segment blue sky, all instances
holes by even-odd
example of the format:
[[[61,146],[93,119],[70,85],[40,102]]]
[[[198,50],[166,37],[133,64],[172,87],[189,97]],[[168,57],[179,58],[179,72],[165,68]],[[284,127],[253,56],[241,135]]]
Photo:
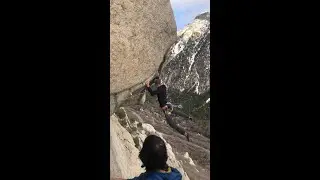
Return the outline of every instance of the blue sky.
[[[206,11],[210,11],[210,0],[170,0],[173,10],[177,26],[177,29],[180,30],[186,25],[189,23],[191,23],[193,20],[197,15]]]

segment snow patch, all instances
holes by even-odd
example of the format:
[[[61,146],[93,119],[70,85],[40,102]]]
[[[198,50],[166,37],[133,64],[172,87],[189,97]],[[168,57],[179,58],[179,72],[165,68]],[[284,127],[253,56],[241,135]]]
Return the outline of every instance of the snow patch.
[[[199,84],[200,86],[199,80],[196,84],[195,92],[196,94],[200,94],[199,91]]]
[[[199,75],[196,70],[195,72],[197,79],[195,91],[195,93],[200,94],[199,90],[200,82],[199,83],[200,77]]]
[[[172,54],[170,55],[175,56],[181,52],[184,48],[185,47],[182,41],[180,41],[172,48],[172,52],[171,50]]]
[[[206,103],[210,102],[210,98],[209,97],[206,101]]]
[[[190,72],[192,66],[194,62],[194,59],[197,53],[195,53],[190,57],[192,58],[188,59],[190,65],[189,66],[188,72]]]
[[[184,42],[187,42],[194,33],[200,33],[200,35],[204,34],[208,29],[210,22],[206,21],[208,20],[195,19],[191,24],[189,24],[183,29],[177,33],[180,38],[181,35],[181,37]]]

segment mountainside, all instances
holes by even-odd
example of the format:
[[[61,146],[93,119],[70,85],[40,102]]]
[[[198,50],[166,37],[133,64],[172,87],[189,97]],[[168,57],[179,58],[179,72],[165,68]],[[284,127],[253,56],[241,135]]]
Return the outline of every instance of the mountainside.
[[[172,46],[167,54],[163,67],[161,71],[161,76],[167,86],[171,89],[179,90],[180,92],[191,91],[197,94],[202,94],[210,90],[210,13],[206,12],[196,17],[192,23],[188,25],[182,30],[178,32],[178,39],[176,43]]]
[[[163,63],[160,76],[168,88],[168,95],[169,101],[176,105],[180,105],[182,111],[195,117],[199,120],[204,120],[208,121],[210,118],[210,111],[209,107],[210,99],[210,13],[206,12],[197,16],[192,23],[188,25],[182,30],[178,32],[178,41],[171,47],[166,56],[165,62]],[[210,126],[207,121],[203,126]]]

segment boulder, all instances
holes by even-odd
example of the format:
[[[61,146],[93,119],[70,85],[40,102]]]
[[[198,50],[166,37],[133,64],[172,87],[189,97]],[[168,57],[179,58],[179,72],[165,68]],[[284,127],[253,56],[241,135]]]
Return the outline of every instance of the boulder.
[[[116,93],[132,87],[150,77],[158,70],[160,64],[163,60],[165,53],[176,40],[177,36],[176,25],[171,5],[169,0],[111,0],[110,3],[110,72],[110,93]]]

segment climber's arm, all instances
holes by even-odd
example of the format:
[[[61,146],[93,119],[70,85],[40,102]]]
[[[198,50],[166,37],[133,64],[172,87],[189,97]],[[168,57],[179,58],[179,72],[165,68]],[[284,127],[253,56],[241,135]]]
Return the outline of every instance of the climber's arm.
[[[158,90],[153,91],[150,86],[150,84],[149,79],[146,83],[146,89],[148,90],[152,97],[153,96],[155,95],[158,94]]]

